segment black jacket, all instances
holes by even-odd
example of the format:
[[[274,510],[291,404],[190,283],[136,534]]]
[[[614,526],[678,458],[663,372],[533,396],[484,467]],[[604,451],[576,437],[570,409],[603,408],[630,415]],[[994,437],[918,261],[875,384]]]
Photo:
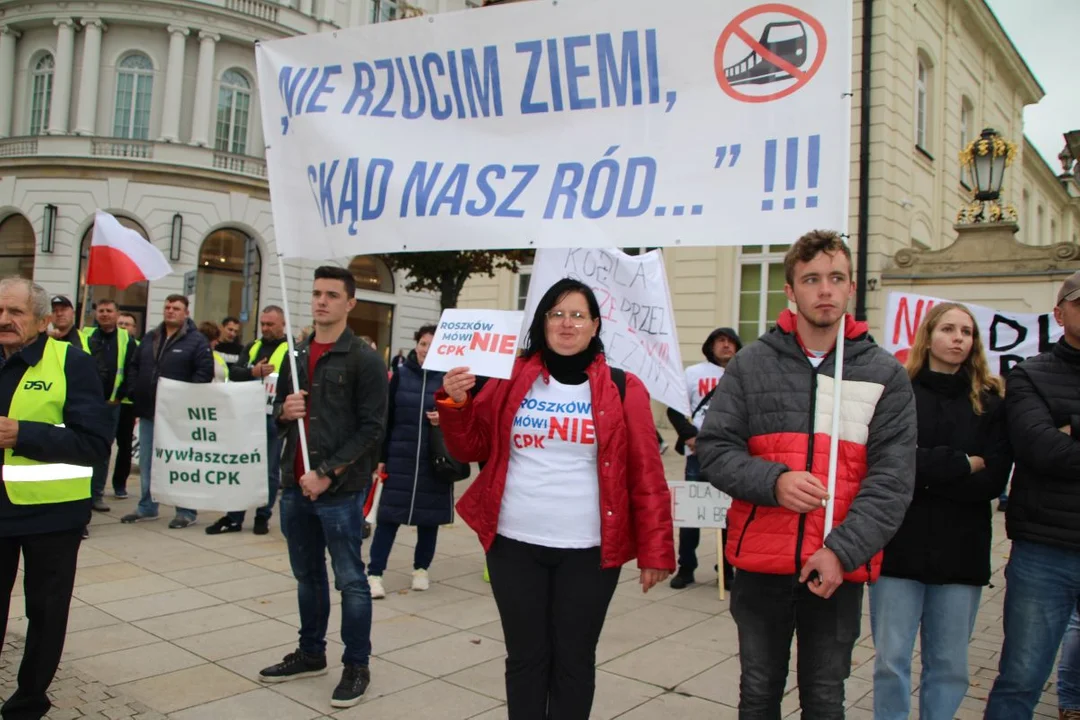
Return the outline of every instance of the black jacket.
[[[1062,339],[1053,349],[1025,361],[1013,369],[1008,376],[1007,407],[1009,432],[1015,455],[1016,465],[1006,518],[1007,533],[1011,539],[1041,543],[1071,550],[1080,550],[1080,405],[1080,351]],[[1071,432],[1062,432],[1059,428],[1068,428]]]
[[[118,336],[122,329],[116,328],[111,333],[107,333],[98,327],[88,329],[87,340],[91,354],[95,360],[101,380],[103,392],[107,401],[112,394],[118,368],[123,368],[125,378],[131,373],[135,355],[137,354],[138,344],[130,334],[126,352],[126,356],[122,359],[118,358],[119,348]],[[117,401],[123,399],[123,384],[117,396]]]
[[[435,477],[430,458],[429,441],[431,426],[424,413],[435,409],[435,392],[441,387],[444,373],[422,370],[413,351],[404,364],[394,371],[389,388],[389,407],[382,461],[386,464],[387,475],[379,501],[378,522],[423,526],[437,526],[453,522],[453,486]]]
[[[206,337],[199,332],[190,317],[174,336],[166,338],[164,323],[145,335],[132,363],[131,374],[126,378],[123,392],[133,400],[135,413],[138,418],[153,419],[156,405],[156,394],[159,377],[192,383],[210,383],[214,377],[214,360]]]
[[[998,497],[1006,485],[1011,467],[1003,401],[999,396],[984,392],[981,397],[984,413],[976,415],[969,400],[970,378],[965,371],[952,375],[932,372],[925,368],[912,382],[916,400],[918,424],[918,446],[916,458],[916,483],[912,502],[896,535],[885,548],[882,575],[913,580],[928,584],[960,584],[981,586],[989,583],[992,536],[992,500]],[[983,457],[987,468],[971,474],[969,456]]]
[[[108,460],[114,434],[114,429],[103,395],[94,360],[74,346],[67,353],[65,363],[67,394],[63,413],[64,425],[60,427],[44,423],[20,421],[14,454],[44,462],[61,463],[88,466]],[[0,479],[0,538],[72,530],[85,526],[90,520],[90,499],[41,505],[12,505],[5,489]],[[5,361],[0,354],[0,416],[7,416],[11,401],[28,367],[38,364],[42,356],[47,337],[42,333],[38,339]],[[4,453],[0,452],[0,467]]]
[[[314,383],[309,385],[310,338],[299,345],[296,362],[300,389],[308,391],[309,427],[309,458],[312,469],[335,469],[346,466],[328,492],[363,492],[367,490],[381,449],[388,393],[387,370],[380,356],[347,327],[334,346],[319,358],[314,370]],[[289,363],[285,363],[279,374],[274,413],[283,430],[285,441],[281,464],[281,487],[297,486],[294,468],[299,441],[298,422],[280,421],[280,417],[285,397],[294,392]]]

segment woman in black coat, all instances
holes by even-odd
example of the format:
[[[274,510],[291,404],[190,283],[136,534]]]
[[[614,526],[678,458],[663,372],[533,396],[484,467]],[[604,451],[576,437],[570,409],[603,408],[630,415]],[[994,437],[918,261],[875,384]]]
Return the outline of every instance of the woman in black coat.
[[[434,556],[439,526],[453,521],[453,487],[435,476],[430,460],[429,449],[430,427],[438,425],[438,415],[434,410],[434,394],[441,386],[444,373],[423,370],[422,366],[436,330],[435,325],[425,325],[415,333],[416,347],[405,362],[393,372],[390,382],[387,427],[379,473],[386,473],[378,508],[376,526],[372,542],[368,570],[372,598],[384,598],[385,594],[382,578],[399,526],[408,525],[417,527],[412,589],[421,591],[429,589],[428,569]]]
[[[871,621],[876,653],[874,677],[874,717],[878,720],[910,717],[911,664],[916,634],[921,634],[920,718],[953,718],[968,689],[968,646],[983,588],[990,580],[992,502],[1006,485],[1011,466],[1006,432],[1002,382],[990,374],[975,318],[966,307],[952,302],[934,305],[919,328],[906,364],[917,400],[918,442],[914,496],[899,531],[886,547],[880,580],[870,588]]]

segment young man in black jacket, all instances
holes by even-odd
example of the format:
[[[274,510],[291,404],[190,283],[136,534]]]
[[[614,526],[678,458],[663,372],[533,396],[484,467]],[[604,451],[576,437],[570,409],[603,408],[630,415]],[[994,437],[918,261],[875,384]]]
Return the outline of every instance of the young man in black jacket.
[[[329,549],[337,589],[342,593],[341,638],[345,646],[342,676],[330,702],[337,709],[358,705],[370,681],[371,594],[361,554],[365,496],[378,458],[385,421],[388,388],[386,367],[379,355],[353,334],[346,324],[349,311],[355,306],[355,280],[348,270],[324,265],[315,271],[312,305],[315,333],[299,347],[297,360],[298,386],[294,386],[290,366],[286,362],[279,377],[274,416],[286,434],[282,463],[281,526],[287,541],[292,571],[297,580],[300,617],[299,648],[280,663],[260,671],[262,682],[279,682],[327,673],[325,650],[330,601],[325,556]],[[301,420],[308,439],[309,464],[305,465],[300,445]]]
[[[1016,466],[1006,516],[1007,533],[1013,544],[1006,571],[1007,585],[1004,609],[1005,637],[996,681],[986,706],[986,720],[1011,720],[1031,718],[1051,671],[1070,616],[1080,601],[1080,271],[1066,279],[1059,291],[1053,317],[1065,329],[1062,339],[1050,350],[1027,360],[1011,370],[1007,380],[1006,413]]]

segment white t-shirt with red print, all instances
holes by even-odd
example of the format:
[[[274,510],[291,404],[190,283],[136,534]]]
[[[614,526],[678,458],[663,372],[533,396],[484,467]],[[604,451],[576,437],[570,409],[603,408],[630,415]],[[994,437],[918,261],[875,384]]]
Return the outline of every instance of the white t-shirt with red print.
[[[597,439],[593,418],[590,386],[588,382],[577,385],[565,385],[552,378],[546,381],[541,374],[516,412],[512,430],[508,472],[499,515],[498,534],[519,541],[548,547],[574,549],[598,547],[600,543],[600,501],[597,468]]]

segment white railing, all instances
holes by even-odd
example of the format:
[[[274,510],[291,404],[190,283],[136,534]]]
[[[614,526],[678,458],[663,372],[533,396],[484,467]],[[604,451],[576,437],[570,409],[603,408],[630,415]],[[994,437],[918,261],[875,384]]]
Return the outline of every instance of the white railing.
[[[9,139],[0,140],[0,157],[10,157],[33,156],[38,154],[38,142],[37,138],[22,138],[18,137]]]
[[[213,163],[214,168],[247,175],[251,175],[262,178],[266,178],[266,164],[264,160],[258,158],[219,152],[214,152]]]
[[[225,7],[230,10],[254,17],[263,20],[276,23],[278,20],[279,6],[260,0],[225,0]]]
[[[107,140],[92,140],[90,154],[99,157],[112,157],[146,159],[153,159],[153,143],[141,141]]]

